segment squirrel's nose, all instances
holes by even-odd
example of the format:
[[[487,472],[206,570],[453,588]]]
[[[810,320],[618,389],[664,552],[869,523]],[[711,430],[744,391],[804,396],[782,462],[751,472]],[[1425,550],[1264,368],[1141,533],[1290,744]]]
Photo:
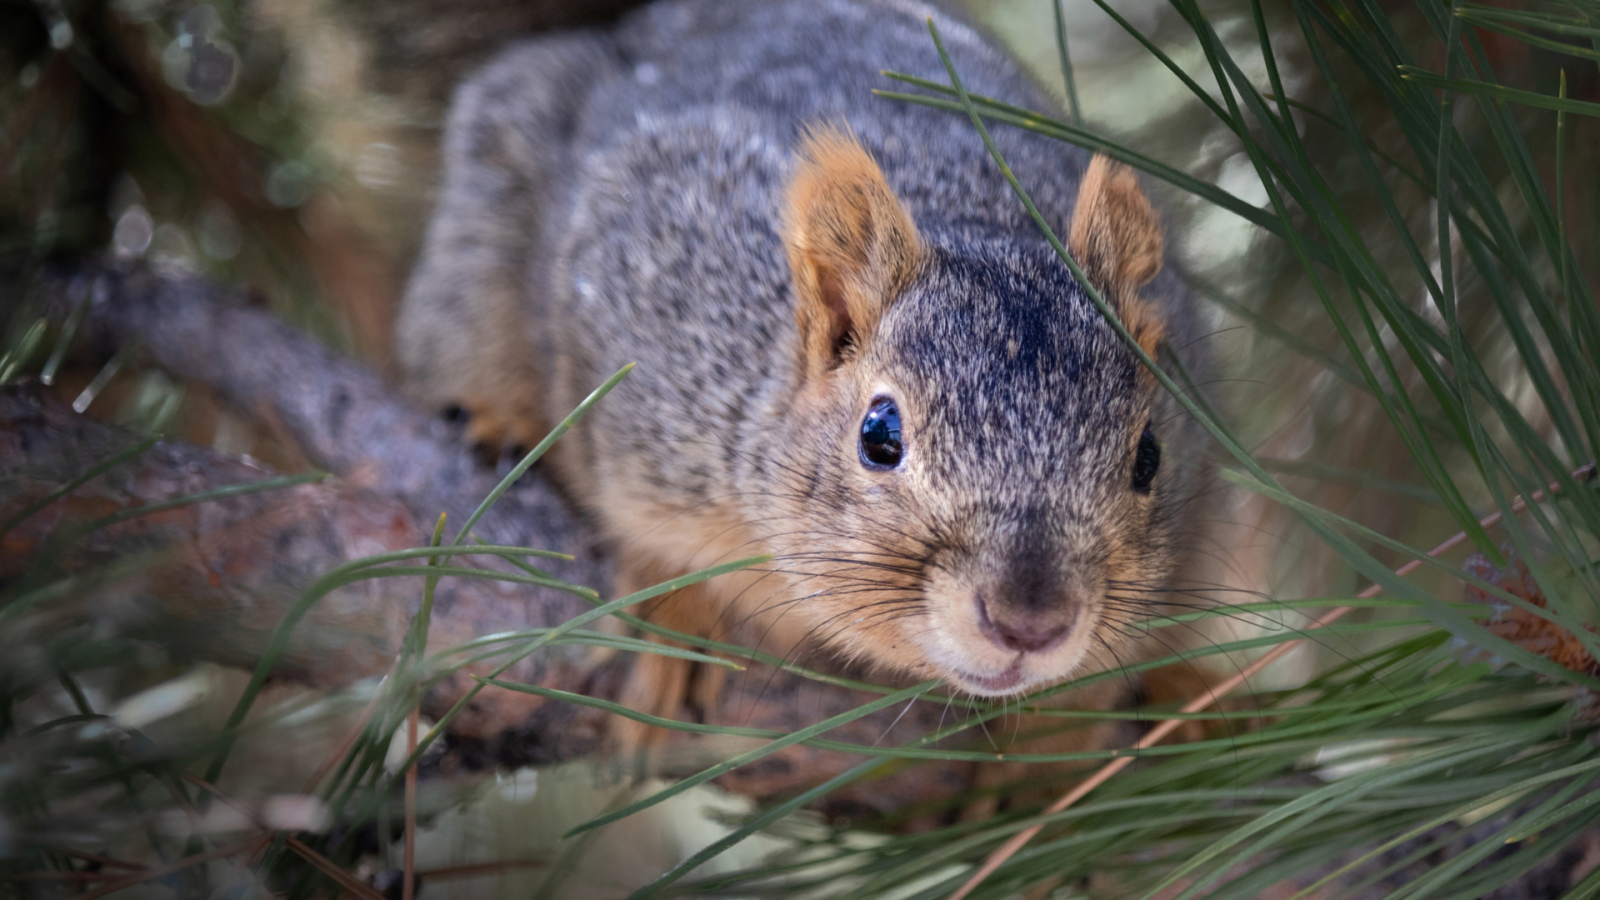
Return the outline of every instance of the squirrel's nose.
[[[1069,629],[1067,625],[1042,620],[1042,615],[1009,617],[1003,613],[991,616],[988,605],[982,596],[975,596],[979,629],[987,639],[1002,649],[1015,652],[1040,652],[1054,647],[1064,639]]]

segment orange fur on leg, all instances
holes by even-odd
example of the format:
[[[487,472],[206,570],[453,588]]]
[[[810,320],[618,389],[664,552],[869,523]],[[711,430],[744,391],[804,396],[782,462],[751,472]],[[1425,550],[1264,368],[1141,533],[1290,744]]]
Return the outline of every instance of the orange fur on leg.
[[[666,719],[681,719],[687,711],[705,714],[719,704],[724,672],[720,667],[705,666],[685,659],[641,652],[631,665],[618,701],[632,709]],[[695,636],[714,636],[718,617],[715,605],[701,585],[693,585],[657,599],[641,611],[644,618],[657,625]],[[615,719],[613,735],[618,751],[625,760],[662,746],[671,731],[624,718]],[[624,594],[667,580],[673,576],[659,577],[653,567],[637,565],[625,566],[618,584]],[[667,641],[650,634],[648,640],[668,646]]]
[[[468,416],[465,435],[468,445],[501,456],[517,456],[533,448],[547,431],[532,410],[507,406],[502,402],[475,398],[461,400],[460,405]]]

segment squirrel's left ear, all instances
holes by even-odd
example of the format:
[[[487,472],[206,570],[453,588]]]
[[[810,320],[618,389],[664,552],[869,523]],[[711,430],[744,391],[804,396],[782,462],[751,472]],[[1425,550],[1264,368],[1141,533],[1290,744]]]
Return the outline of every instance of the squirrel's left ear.
[[[876,162],[852,135],[838,128],[822,127],[811,131],[802,142],[797,168],[788,187],[784,238],[794,281],[796,313],[802,344],[802,364],[809,379],[834,367],[870,336],[882,315],[914,277],[923,259],[923,249],[911,218],[894,195]]]
[[[1092,158],[1080,184],[1069,236],[1069,249],[1086,274],[1117,313],[1136,341],[1152,356],[1163,335],[1163,322],[1150,304],[1139,296],[1139,290],[1156,276],[1162,264],[1163,240],[1157,218],[1132,169],[1098,153]]]

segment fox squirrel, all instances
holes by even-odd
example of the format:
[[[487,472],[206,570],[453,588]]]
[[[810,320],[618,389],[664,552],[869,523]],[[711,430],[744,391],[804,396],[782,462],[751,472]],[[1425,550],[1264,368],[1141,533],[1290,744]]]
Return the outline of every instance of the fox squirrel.
[[[944,72],[925,25],[932,15],[969,90],[1046,110],[1054,105],[986,38],[939,9],[909,0],[663,0],[631,13],[612,28],[537,37],[514,45],[458,89],[446,138],[444,185],[401,311],[396,345],[410,385],[425,402],[466,411],[468,434],[485,450],[529,445],[611,373],[636,360],[639,368],[550,452],[553,477],[616,547],[625,592],[728,559],[768,552],[773,563],[675,593],[645,612],[655,622],[687,632],[742,639],[781,655],[818,647],[903,677],[940,677],[970,695],[1005,697],[1063,679],[1128,642],[1120,627],[1159,599],[1181,554],[1191,427],[1050,249],[964,116],[874,97],[885,66],[937,78]],[[1183,345],[1194,315],[1181,288],[1163,275],[1160,224],[1130,169],[1018,129],[993,136],[1042,212],[1145,350]],[[624,701],[672,717],[695,691],[685,662],[647,654],[634,665]]]

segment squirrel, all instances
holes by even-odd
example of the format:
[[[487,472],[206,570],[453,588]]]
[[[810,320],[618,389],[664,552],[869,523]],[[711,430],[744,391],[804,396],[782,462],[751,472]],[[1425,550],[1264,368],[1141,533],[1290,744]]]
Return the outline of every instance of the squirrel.
[[[466,412],[468,436],[484,451],[527,447],[607,377],[631,361],[638,368],[549,452],[548,471],[616,549],[624,592],[731,559],[769,553],[773,562],[676,592],[644,612],[651,621],[691,634],[738,636],[779,655],[819,648],[901,678],[943,678],[955,691],[1005,698],[1063,680],[1129,642],[1124,626],[1158,601],[1179,562],[1197,440],[1191,425],[1049,246],[965,116],[874,96],[886,66],[934,78],[945,72],[926,26],[931,15],[968,90],[1043,110],[1057,107],[990,39],[942,8],[908,0],[659,0],[604,28],[539,36],[513,45],[457,89],[446,134],[444,183],[398,319],[396,351],[415,395],[438,408]],[[992,135],[1040,211],[1138,343],[1151,354],[1189,343],[1196,314],[1167,266],[1160,222],[1130,168],[1017,128]],[[698,691],[717,689],[682,660],[649,654],[636,661],[622,699],[634,708],[671,717]]]

